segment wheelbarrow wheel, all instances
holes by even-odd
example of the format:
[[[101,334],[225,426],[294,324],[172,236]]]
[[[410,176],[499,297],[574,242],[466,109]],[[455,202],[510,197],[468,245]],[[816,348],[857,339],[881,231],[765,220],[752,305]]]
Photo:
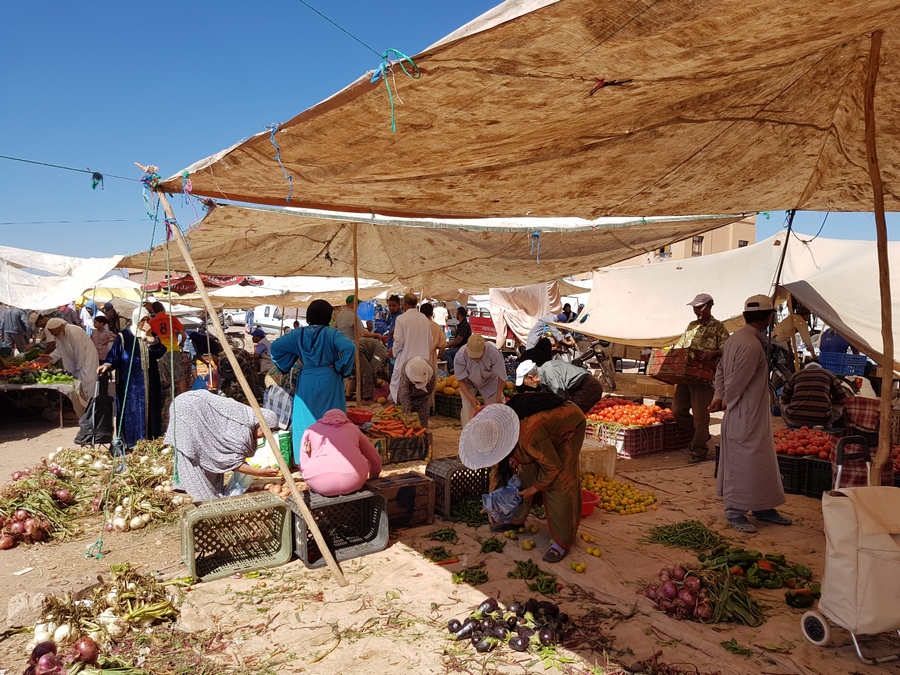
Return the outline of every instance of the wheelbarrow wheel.
[[[805,638],[814,645],[821,647],[825,647],[829,645],[831,641],[831,631],[830,626],[827,620],[822,614],[817,611],[809,611],[804,613],[801,619],[801,629]]]

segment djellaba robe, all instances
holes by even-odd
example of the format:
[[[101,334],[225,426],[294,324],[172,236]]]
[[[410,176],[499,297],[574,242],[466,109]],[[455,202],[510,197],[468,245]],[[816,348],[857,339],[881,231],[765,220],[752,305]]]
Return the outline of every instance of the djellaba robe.
[[[121,329],[103,362],[112,366],[116,373],[116,416],[118,433],[127,448],[132,448],[139,440],[157,438],[162,434],[162,397],[158,363],[158,359],[166,353],[165,347],[159,343],[148,345],[142,340],[136,340],[130,329]]]
[[[542,493],[548,527],[552,538],[557,545],[567,550],[575,543],[581,518],[581,491],[579,457],[585,436],[586,418],[576,404],[567,402],[558,407],[529,415],[520,421],[519,439],[511,457],[520,464],[518,472],[523,489],[534,486]],[[511,523],[523,524],[531,508],[531,498],[523,500],[509,518]]]
[[[356,345],[338,330],[329,326],[313,325],[295,329],[274,341],[271,346],[272,359],[278,369],[283,373],[290,371],[298,357],[302,363],[298,376],[294,395],[291,426],[294,461],[299,465],[301,441],[304,431],[312,424],[323,417],[328,410],[337,409],[346,412],[346,400],[343,379],[350,376],[355,360]]]
[[[766,359],[762,333],[751,326],[747,325],[734,333],[724,345],[722,357],[717,368],[715,384],[716,397],[724,401],[726,405],[721,431],[721,449],[717,483],[717,495],[723,498],[725,508],[746,511],[761,511],[775,508],[786,502],[772,435]]]

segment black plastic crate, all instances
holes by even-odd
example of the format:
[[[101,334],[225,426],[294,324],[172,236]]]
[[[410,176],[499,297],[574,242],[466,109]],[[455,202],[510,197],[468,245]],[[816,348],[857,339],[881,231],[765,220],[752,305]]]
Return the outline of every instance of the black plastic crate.
[[[807,469],[806,458],[801,456],[783,455],[777,455],[779,470],[782,478],[784,490],[786,494],[802,494],[807,480]]]
[[[490,467],[474,470],[466,468],[458,459],[452,458],[433,460],[427,464],[425,474],[435,481],[435,501],[434,506],[435,512],[446,518],[450,517],[453,504],[470,497],[480,497],[489,492],[490,476]]]
[[[833,481],[832,465],[830,460],[808,457],[801,460],[806,466],[806,476],[804,486],[800,493],[811,498],[821,499],[824,492],[832,489]]]
[[[461,396],[454,395],[450,396],[439,393],[435,393],[435,414],[456,419],[461,419],[462,401]]]
[[[383,550],[387,545],[389,537],[389,525],[386,500],[382,494],[368,490],[363,490],[343,496],[327,497],[305,490],[303,496],[328,547],[337,561],[347,560]],[[308,568],[316,568],[325,565],[325,560],[293,497],[286,500],[293,513],[294,552]]]

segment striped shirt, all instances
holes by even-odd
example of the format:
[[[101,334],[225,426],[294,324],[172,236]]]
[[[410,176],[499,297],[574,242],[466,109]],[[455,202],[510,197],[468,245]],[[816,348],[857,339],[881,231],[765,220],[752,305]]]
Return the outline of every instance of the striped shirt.
[[[827,425],[831,421],[833,405],[841,403],[847,395],[831,372],[820,368],[806,368],[794,374],[785,386],[780,397],[784,414],[793,419],[812,425]]]

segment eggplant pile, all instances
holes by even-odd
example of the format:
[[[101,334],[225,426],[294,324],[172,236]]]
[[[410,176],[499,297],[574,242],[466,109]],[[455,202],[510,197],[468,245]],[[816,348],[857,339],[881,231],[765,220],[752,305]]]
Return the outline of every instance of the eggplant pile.
[[[665,567],[659,572],[660,584],[650,584],[645,588],[638,591],[656,603],[659,609],[663,610],[667,615],[684,620],[709,621],[714,616],[707,590],[703,586],[701,578],[679,563],[670,568]]]
[[[533,598],[523,602],[514,601],[508,604],[504,610],[495,598],[488,598],[463,620],[453,619],[448,622],[447,628],[453,639],[458,641],[469,640],[478,653],[490,652],[500,644],[505,644],[514,651],[525,652],[531,649],[537,650],[558,643],[571,626],[568,615],[561,612],[557,604],[547,601],[539,601]]]

